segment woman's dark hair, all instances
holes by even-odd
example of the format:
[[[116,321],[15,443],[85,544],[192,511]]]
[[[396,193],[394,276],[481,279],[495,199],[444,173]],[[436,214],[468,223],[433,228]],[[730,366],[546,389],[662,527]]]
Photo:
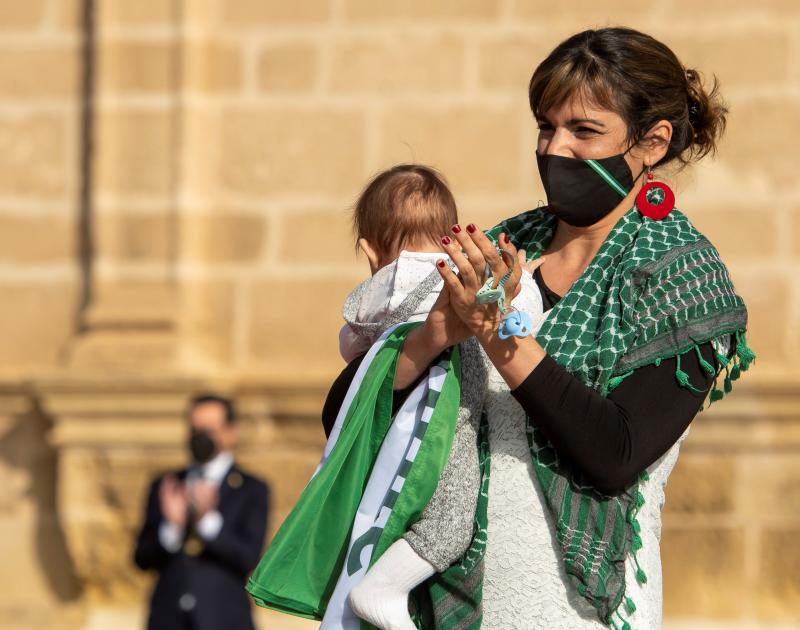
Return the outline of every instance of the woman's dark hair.
[[[668,47],[650,36],[630,28],[609,27],[575,34],[557,46],[536,69],[529,84],[529,102],[534,115],[539,118],[553,107],[559,106],[574,95],[600,107],[617,112],[627,124],[629,145],[638,144],[650,128],[660,120],[667,120],[673,125],[673,134],[665,156],[654,167],[678,160],[682,166],[716,152],[718,141],[724,132],[728,109],[719,94],[716,75],[710,92],[705,90],[699,71],[685,67]]]
[[[357,244],[358,239],[365,238],[384,255],[399,248],[418,246],[420,237],[425,237],[437,243],[441,236],[448,233],[451,226],[458,221],[456,203],[444,177],[432,167],[416,164],[400,164],[378,174],[367,184],[356,202],[353,214],[353,229]]]

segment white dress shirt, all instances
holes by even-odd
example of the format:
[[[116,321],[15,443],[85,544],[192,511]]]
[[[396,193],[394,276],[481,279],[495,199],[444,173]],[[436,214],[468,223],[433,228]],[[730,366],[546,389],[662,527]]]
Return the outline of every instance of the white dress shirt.
[[[186,482],[189,487],[201,480],[213,483],[219,488],[233,464],[233,454],[227,451],[222,451],[208,462],[199,466],[192,466],[187,473]],[[222,528],[224,520],[222,515],[217,509],[209,511],[198,520],[195,527],[197,533],[204,541],[209,542],[217,538]],[[162,546],[169,552],[177,552],[181,547],[184,535],[184,529],[169,521],[163,520],[159,527],[159,540]]]

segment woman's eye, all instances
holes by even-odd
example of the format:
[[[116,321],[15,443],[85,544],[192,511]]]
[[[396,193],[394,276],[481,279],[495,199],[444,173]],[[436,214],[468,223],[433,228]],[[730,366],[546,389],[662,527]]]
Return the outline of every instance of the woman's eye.
[[[599,133],[598,131],[590,128],[584,127],[580,127],[576,129],[577,134],[578,133],[590,133],[594,134]]]

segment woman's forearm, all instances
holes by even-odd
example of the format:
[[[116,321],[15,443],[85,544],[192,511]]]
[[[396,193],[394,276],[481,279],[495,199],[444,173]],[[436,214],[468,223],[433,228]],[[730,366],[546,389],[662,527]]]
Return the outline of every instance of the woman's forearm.
[[[504,340],[500,339],[495,330],[489,326],[479,331],[475,335],[489,358],[508,385],[510,389],[514,389],[520,385],[536,367],[546,355],[545,351],[532,335],[522,338],[514,337]]]

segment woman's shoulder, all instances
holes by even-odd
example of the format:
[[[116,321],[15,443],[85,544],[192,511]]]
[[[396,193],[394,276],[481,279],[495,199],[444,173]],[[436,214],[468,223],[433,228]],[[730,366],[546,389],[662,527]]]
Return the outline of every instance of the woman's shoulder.
[[[730,279],[727,268],[716,247],[707,236],[700,231],[683,212],[676,208],[663,220],[642,219],[642,223],[628,257],[628,266],[632,268],[635,285],[642,285],[656,277],[659,285],[677,274],[683,274],[703,268],[706,274],[713,273],[721,274],[729,283]]]

